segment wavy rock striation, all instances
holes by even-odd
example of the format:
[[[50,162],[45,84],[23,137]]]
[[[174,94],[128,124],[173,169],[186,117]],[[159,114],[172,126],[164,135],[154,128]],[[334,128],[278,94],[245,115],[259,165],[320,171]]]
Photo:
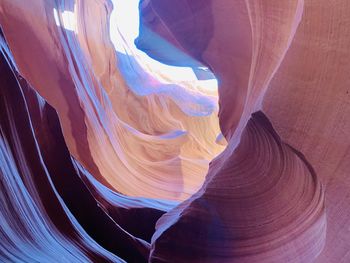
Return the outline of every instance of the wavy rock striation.
[[[321,252],[325,242],[326,222],[324,204],[324,195],[322,187],[315,173],[302,154],[282,142],[263,113],[254,113],[243,133],[239,146],[229,155],[221,154],[223,159],[218,167],[213,161],[203,187],[196,194],[163,216],[157,223],[157,229],[152,239],[151,262],[312,262]]]
[[[97,261],[108,260],[123,261],[109,252],[108,252],[96,243],[80,226],[58,194],[50,177],[49,171],[45,164],[39,148],[38,142],[35,136],[27,102],[24,93],[32,96],[31,107],[45,107],[45,102],[30,89],[22,78],[16,74],[12,59],[3,38],[1,38],[1,115],[1,200],[3,205],[1,211],[1,241],[0,257],[2,262],[28,262],[53,260],[57,262],[61,261],[81,262],[85,260],[93,260]],[[37,115],[37,119],[40,120],[41,115]]]
[[[143,239],[149,240],[154,228],[155,221],[166,211],[175,205],[170,202],[131,198],[120,195],[98,183],[81,165],[70,156],[62,135],[57,114],[54,109],[43,100],[17,72],[12,56],[3,38],[1,38],[1,96],[1,183],[2,192],[1,199],[4,206],[1,212],[1,234],[2,246],[0,250],[1,261],[48,262],[120,262],[124,259],[128,262],[143,262],[148,258],[149,243]],[[144,224],[136,223],[140,217],[146,220]]]
[[[2,0],[0,4],[0,24],[3,31],[0,38],[0,202],[0,262],[263,262],[328,263],[349,262],[350,184],[350,132],[349,50],[350,38],[349,1],[303,0],[140,0],[140,26],[135,45],[149,55],[136,51],[134,44],[127,41],[118,22],[124,5],[131,3],[136,7],[136,0],[38,0],[34,1]],[[152,65],[149,57],[173,66],[182,67],[177,75],[187,75],[186,67],[197,80],[184,79],[166,74],[167,65]],[[201,80],[213,75],[217,78],[218,90],[208,87]]]
[[[180,83],[170,84],[162,83],[144,70],[132,56],[118,55],[109,37],[109,18],[112,7],[110,1],[39,1],[29,4],[12,0],[2,2],[0,21],[21,73],[35,88],[57,111],[61,121],[62,129],[70,151],[77,160],[103,184],[123,194],[156,198],[183,200],[195,192],[203,182],[210,160],[222,150],[224,146],[214,143],[219,132],[216,97],[212,92],[206,93],[194,83]]]
[[[189,54],[210,67],[220,81],[219,92],[219,116],[221,131],[228,140],[235,135],[237,142],[241,132],[252,113],[261,109],[263,98],[269,83],[284,57],[290,45],[302,16],[304,0],[292,1],[251,1],[247,0],[233,1],[228,0],[220,1],[209,0],[203,1],[192,1],[182,0],[180,5],[175,5],[172,1],[150,0],[145,2],[141,6],[141,16],[144,27],[156,32],[175,46],[181,45]],[[147,52],[152,54],[152,42],[154,38],[145,35],[141,27],[140,31],[139,42],[149,42]],[[149,22],[150,13],[157,17]],[[157,56],[162,61],[162,53]],[[174,44],[173,39],[179,41]],[[229,24],[230,30],[226,30]],[[191,25],[186,27],[185,23]]]

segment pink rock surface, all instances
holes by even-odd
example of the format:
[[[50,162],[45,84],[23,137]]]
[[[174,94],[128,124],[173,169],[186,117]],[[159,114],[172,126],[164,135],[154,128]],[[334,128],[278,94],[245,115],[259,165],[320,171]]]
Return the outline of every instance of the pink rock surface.
[[[346,228],[349,217],[347,199],[349,191],[347,175],[349,171],[348,161],[349,135],[349,122],[347,117],[349,113],[348,78],[349,66],[347,62],[349,54],[345,47],[350,40],[347,28],[348,20],[345,15],[349,10],[349,5],[344,1],[335,4],[324,1],[281,1],[277,3],[258,1],[246,1],[239,6],[239,2],[207,1],[208,5],[213,11],[213,20],[218,22],[216,35],[211,41],[220,43],[208,53],[212,55],[221,52],[218,58],[216,74],[221,80],[219,92],[225,88],[225,80],[227,80],[227,91],[222,91],[220,99],[220,111],[223,115],[227,109],[229,117],[220,118],[222,131],[237,131],[235,124],[244,114],[233,117],[238,110],[231,107],[238,107],[232,101],[241,99],[244,95],[234,94],[233,100],[228,95],[241,89],[248,90],[255,86],[258,95],[265,94],[262,101],[258,101],[258,108],[262,108],[268,115],[282,139],[303,152],[312,165],[325,186],[328,221],[327,242],[322,254],[317,258],[316,262],[345,262],[349,261],[348,250],[350,236]],[[230,17],[234,11],[241,15],[237,22],[228,23],[233,27],[225,28],[225,21],[233,21],[238,15]],[[238,68],[231,66],[239,59],[244,60]],[[166,11],[158,11],[159,17],[166,16]],[[248,100],[254,103],[254,96],[248,94]],[[224,67],[226,60],[231,60],[227,65],[227,71]],[[251,112],[251,105],[243,109]],[[233,88],[238,81],[240,88]],[[237,30],[236,37],[230,35]],[[210,64],[214,71],[216,64]],[[244,125],[238,125],[238,132]],[[236,138],[230,143],[238,143]],[[224,106],[225,100],[229,106]],[[218,14],[215,18],[216,9]]]
[[[97,0],[38,1],[2,0],[0,4],[0,24],[4,35],[1,39],[0,83],[0,199],[3,205],[0,211],[0,262],[309,262],[334,263],[350,261],[349,205],[350,89],[349,15],[350,7],[349,1],[301,0],[144,0],[140,2],[140,29],[136,45],[154,59],[171,65],[192,67],[197,76],[210,69],[218,79],[218,91],[206,88],[198,81],[172,79],[159,68],[155,69],[139,54],[134,52],[111,17],[111,11],[119,8],[123,1]],[[115,38],[125,52],[116,49]]]
[[[213,160],[203,187],[193,196],[166,214],[157,222],[156,231],[152,239],[150,262],[312,262],[321,252],[325,243],[326,231],[326,219],[324,205],[324,194],[322,186],[315,173],[302,154],[282,142],[263,113],[259,112],[253,115],[243,132],[239,146],[231,152],[230,146],[218,157],[220,161],[219,165]]]

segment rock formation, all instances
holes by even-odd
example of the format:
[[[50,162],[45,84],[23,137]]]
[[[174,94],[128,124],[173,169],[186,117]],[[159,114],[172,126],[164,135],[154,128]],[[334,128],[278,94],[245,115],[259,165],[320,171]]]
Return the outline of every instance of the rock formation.
[[[38,0],[34,1],[2,0],[0,4],[0,165],[0,262],[307,262],[330,263],[350,261],[349,205],[350,187],[350,118],[350,64],[349,3],[345,0],[334,1],[318,0],[127,0]],[[120,24],[123,7],[128,4],[139,8],[139,35],[130,42]],[[177,76],[167,74],[167,70],[177,67]],[[217,89],[207,85],[217,81]]]

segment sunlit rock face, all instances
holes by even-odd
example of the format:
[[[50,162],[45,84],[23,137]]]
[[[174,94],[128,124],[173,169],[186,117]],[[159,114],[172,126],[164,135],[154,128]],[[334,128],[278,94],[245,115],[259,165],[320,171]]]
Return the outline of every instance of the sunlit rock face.
[[[0,199],[3,205],[0,211],[0,262],[7,262],[331,262],[350,262],[350,235],[348,229],[350,218],[349,193],[350,102],[349,85],[350,4],[345,0],[334,3],[323,0],[180,0],[97,0],[38,1],[4,0],[0,2],[1,47],[0,74]]]
[[[8,12],[2,20],[4,30],[22,74],[51,105],[57,110],[60,117],[64,134],[70,151],[99,181],[121,193],[134,196],[158,197],[177,200],[182,200],[194,193],[203,182],[208,166],[209,161],[224,148],[214,141],[220,133],[217,116],[217,98],[216,91],[208,90],[196,82],[163,82],[157,77],[161,72],[152,75],[141,67],[139,58],[130,54],[117,53],[110,39],[109,18],[113,5],[107,1],[91,1],[64,2],[57,6],[49,1],[36,1],[29,9],[20,1],[4,1],[4,10],[18,10],[15,14]],[[21,28],[23,34],[16,33],[16,28]],[[113,34],[119,34],[117,28],[113,28]]]

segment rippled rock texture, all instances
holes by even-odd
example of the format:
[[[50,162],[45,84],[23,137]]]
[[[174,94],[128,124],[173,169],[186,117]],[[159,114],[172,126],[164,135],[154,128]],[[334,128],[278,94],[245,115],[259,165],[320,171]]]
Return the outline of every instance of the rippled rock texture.
[[[350,207],[349,203],[350,189],[350,74],[350,38],[349,1],[303,0],[140,0],[121,1],[117,0],[1,0],[0,5],[0,165],[0,262],[301,262],[337,263],[350,261]],[[137,36],[130,42],[120,21],[133,19],[124,8],[129,3],[139,8]],[[175,67],[178,73],[172,75],[167,72]]]
[[[302,155],[294,149],[282,142],[263,113],[259,112],[253,114],[242,134],[239,146],[230,154],[223,153],[219,165],[212,164],[203,187],[197,193],[161,218],[157,223],[157,229],[152,240],[151,262],[168,262],[169,257],[176,262],[310,262],[319,255],[324,245],[326,224],[323,189],[315,173]],[[231,151],[230,146],[224,151]]]

